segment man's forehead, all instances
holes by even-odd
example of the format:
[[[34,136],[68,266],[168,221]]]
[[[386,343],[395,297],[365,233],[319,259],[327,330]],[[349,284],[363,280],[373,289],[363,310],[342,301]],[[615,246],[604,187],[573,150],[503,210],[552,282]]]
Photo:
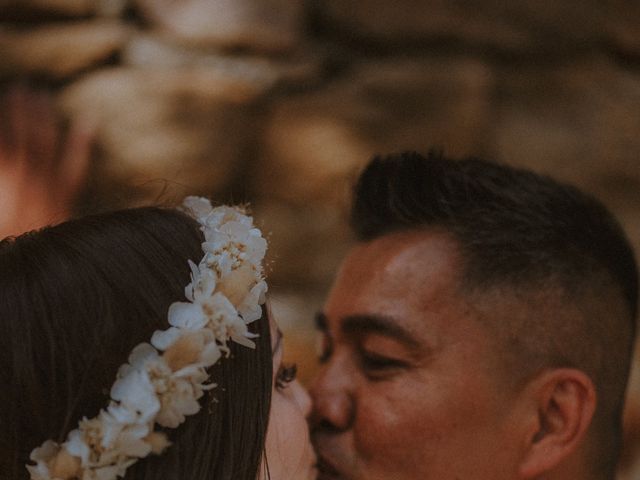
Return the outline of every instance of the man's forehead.
[[[428,230],[415,230],[388,234],[370,241],[358,244],[348,254],[342,266],[338,280],[348,276],[351,281],[384,283],[387,289],[393,284],[405,289],[412,282],[443,280],[452,281],[458,277],[460,263],[457,245],[452,236],[443,231],[430,229]]]
[[[328,321],[341,323],[342,319],[360,316],[385,318],[410,330],[418,329],[422,330],[422,326],[438,321],[446,310],[456,309],[461,300],[457,298],[458,259],[454,241],[448,235],[435,231],[416,231],[391,234],[355,247],[345,261],[325,305],[324,313]]]

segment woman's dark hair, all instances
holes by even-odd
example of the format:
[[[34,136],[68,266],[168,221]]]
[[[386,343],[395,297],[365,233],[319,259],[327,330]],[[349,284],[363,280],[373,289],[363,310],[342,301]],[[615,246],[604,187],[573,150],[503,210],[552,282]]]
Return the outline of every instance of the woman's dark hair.
[[[202,255],[202,236],[195,221],[178,211],[158,208],[140,208],[82,218],[0,242],[0,449],[0,471],[3,479],[28,479],[26,464],[31,451],[48,439],[62,442],[83,416],[92,417],[108,404],[110,387],[115,380],[117,370],[137,344],[148,341],[155,330],[168,328],[167,311],[171,303],[183,299],[185,286],[189,283],[188,259],[198,262]],[[232,344],[230,358],[222,360],[212,368],[212,381],[219,385],[200,400],[203,409],[178,428],[167,430],[172,445],[163,455],[144,458],[127,471],[126,480],[178,479],[185,480],[255,480],[261,467],[271,398],[272,362],[268,317],[264,315],[250,327],[258,335],[256,350]]]

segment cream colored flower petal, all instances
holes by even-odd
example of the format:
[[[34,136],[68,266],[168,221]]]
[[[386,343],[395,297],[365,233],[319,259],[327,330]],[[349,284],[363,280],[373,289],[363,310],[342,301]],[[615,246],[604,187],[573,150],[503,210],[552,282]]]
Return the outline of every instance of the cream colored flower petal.
[[[247,293],[251,291],[252,286],[256,284],[256,275],[249,265],[243,265],[243,266],[232,271],[218,282],[218,291],[226,296],[229,301],[234,305],[234,308],[239,308],[243,303],[247,297]]]
[[[206,368],[211,366],[218,362],[222,355],[219,346],[214,342],[209,342],[203,350],[201,354],[200,363]]]
[[[189,330],[198,330],[204,327],[207,323],[207,319],[199,303],[174,302],[169,308],[168,317],[169,322],[172,326]]]
[[[66,450],[72,455],[81,459],[82,466],[85,467],[89,465],[90,461],[91,448],[85,441],[84,436],[80,430],[77,429],[70,432],[67,437],[67,441],[65,445]]]
[[[193,196],[189,196],[184,199],[182,206],[193,217],[197,219],[205,219],[211,213],[213,209],[211,204],[209,200],[205,198]]]
[[[185,415],[192,415],[198,412],[201,407],[198,401],[187,396],[179,398],[174,398],[170,408],[162,409],[157,416],[156,421],[159,425],[170,428],[175,428],[184,422],[186,418]]]
[[[125,406],[112,401],[108,407],[107,410],[114,419],[114,421],[120,424],[130,424],[137,423],[140,419],[138,414],[134,411],[130,409]]]
[[[235,221],[230,221],[223,224],[219,227],[219,231],[227,235],[237,242],[248,243],[245,241],[249,238],[252,227],[250,223],[234,220]]]
[[[137,369],[143,368],[147,362],[156,360],[158,357],[158,353],[154,347],[148,343],[141,343],[136,346],[132,351],[129,356],[128,361],[131,366]]]
[[[208,253],[217,254],[225,250],[230,242],[230,238],[224,233],[217,232],[217,234],[205,239],[206,241],[202,243],[202,247],[203,251]]]
[[[48,462],[57,454],[61,447],[56,443],[50,440],[46,440],[41,446],[34,449],[30,455],[30,460],[37,463],[34,465],[28,465],[26,467],[30,474],[31,480],[51,480],[48,467]]]
[[[163,331],[159,330],[155,331],[152,336],[151,343],[157,350],[164,351],[172,345],[184,334],[184,330],[175,327],[171,327],[168,329]]]
[[[171,445],[171,443],[167,438],[166,434],[159,432],[152,432],[144,439],[151,447],[151,452],[156,455],[163,453],[163,451]]]
[[[229,222],[237,222],[249,225],[252,223],[252,218],[246,215],[236,207],[221,206],[215,208],[208,216],[206,219],[205,224],[208,228],[215,228]]]
[[[65,448],[62,448],[49,464],[49,469],[51,477],[55,479],[58,478],[65,480],[69,480],[77,477],[77,476],[81,471],[81,464],[79,458],[70,454]]]
[[[116,480],[119,474],[122,474],[123,477],[125,469],[118,465],[111,465],[96,469],[95,469],[91,475],[85,478],[84,476],[82,480]]]
[[[195,303],[199,301],[199,300],[208,298],[212,295],[216,287],[217,281],[217,276],[212,270],[205,265],[199,266],[200,272],[194,279],[192,289],[193,287],[192,295]]]
[[[256,229],[252,229],[250,233],[250,237],[247,241],[247,251],[248,249],[247,261],[254,265],[261,266],[261,262],[266,254],[267,248],[267,243],[265,239],[261,236],[260,230]]]
[[[39,463],[35,465],[25,465],[29,473],[31,480],[51,480],[48,469],[44,463]]]
[[[120,402],[123,406],[140,414],[142,421],[147,421],[152,418],[158,412],[160,405],[153,386],[146,372],[134,370],[124,377],[116,381],[111,390],[111,398]]]
[[[243,346],[254,349],[256,347],[255,342],[243,336],[237,335],[232,335],[232,340],[237,343]]]
[[[143,440],[148,434],[148,429],[142,434],[134,429],[128,429],[119,437],[117,444],[117,449],[121,452],[126,453],[127,456],[143,458],[151,453],[151,445]]]
[[[47,462],[53,458],[58,452],[61,447],[55,441],[48,440],[41,445],[41,446],[36,448],[31,452],[30,457],[31,460],[37,462]]]
[[[247,325],[248,324],[261,318],[262,314],[261,301],[264,297],[267,290],[267,286],[266,282],[262,280],[252,287],[250,291],[238,308],[238,311]]]

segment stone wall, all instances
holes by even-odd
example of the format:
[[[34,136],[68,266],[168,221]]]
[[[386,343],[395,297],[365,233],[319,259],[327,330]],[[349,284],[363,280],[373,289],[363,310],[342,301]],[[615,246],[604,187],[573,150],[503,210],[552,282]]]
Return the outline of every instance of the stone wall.
[[[407,149],[424,151],[435,145],[454,155],[476,154],[555,175],[595,193],[617,213],[640,252],[640,3],[629,0],[566,0],[562,2],[475,0],[305,0],[0,0],[0,80],[35,78],[54,89],[63,115],[89,117],[98,124],[97,148],[88,191],[79,210],[162,201],[171,202],[188,192],[207,194],[221,201],[250,201],[258,220],[271,234],[271,279],[275,307],[290,333],[294,347],[303,353],[311,342],[310,324],[339,260],[351,243],[345,220],[348,188],[358,168],[374,154]],[[640,372],[636,372],[628,417],[629,451],[640,442]],[[313,369],[313,361],[300,355],[306,374]]]

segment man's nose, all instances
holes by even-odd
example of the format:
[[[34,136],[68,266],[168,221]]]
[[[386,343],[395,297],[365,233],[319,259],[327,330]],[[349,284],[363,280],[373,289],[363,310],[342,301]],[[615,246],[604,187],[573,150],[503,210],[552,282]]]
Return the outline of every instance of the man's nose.
[[[319,373],[311,385],[310,391],[313,404],[311,419],[311,425],[315,428],[322,429],[322,428],[342,431],[350,428],[355,414],[355,406],[353,392],[354,383],[350,372],[350,368],[345,362],[341,362],[335,356],[320,367]]]

